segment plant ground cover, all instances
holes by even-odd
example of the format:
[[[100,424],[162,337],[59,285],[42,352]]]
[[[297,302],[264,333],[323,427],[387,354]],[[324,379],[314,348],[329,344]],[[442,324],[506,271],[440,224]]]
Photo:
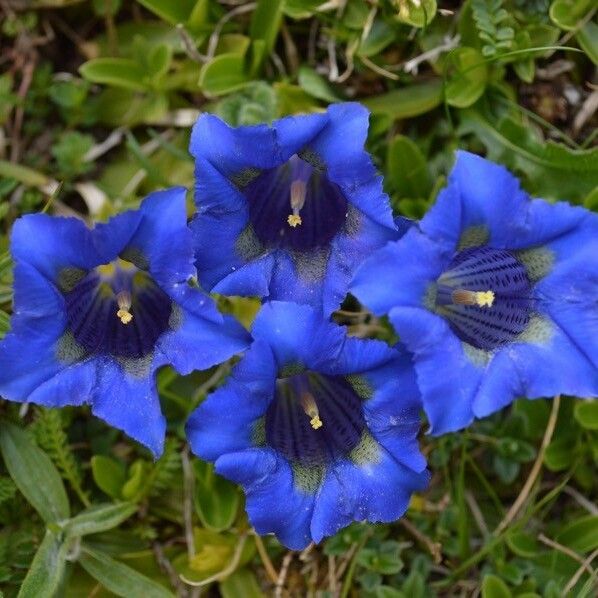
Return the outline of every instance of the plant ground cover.
[[[598,38],[597,10],[591,0],[331,0],[259,0],[255,3],[232,0],[0,0],[0,337],[9,330],[12,301],[12,264],[7,250],[12,224],[22,214],[42,211],[100,221],[135,206],[151,191],[178,184],[193,190],[193,159],[187,151],[191,126],[202,111],[213,112],[234,126],[269,122],[281,116],[324,110],[329,103],[355,99],[371,110],[368,145],[397,215],[422,218],[444,184],[458,147],[483,155],[512,169],[532,196],[565,200],[598,212],[597,86]],[[155,462],[149,452],[81,407],[54,410],[0,401],[0,596],[49,596],[289,596],[360,596],[382,598],[443,596],[524,597],[594,596],[598,590],[598,403],[573,397],[518,402],[461,432],[436,438],[422,434],[421,441],[433,477],[428,491],[414,496],[406,516],[392,525],[355,524],[304,552],[289,552],[272,537],[256,537],[247,521],[239,488],[215,474],[212,466],[190,455],[183,426],[192,410],[229,375],[231,362],[183,377],[164,367],[158,374],[158,389],[169,427],[164,455]],[[358,337],[395,341],[391,326],[349,298],[333,318]],[[248,326],[260,305],[256,300],[218,297],[219,307]]]

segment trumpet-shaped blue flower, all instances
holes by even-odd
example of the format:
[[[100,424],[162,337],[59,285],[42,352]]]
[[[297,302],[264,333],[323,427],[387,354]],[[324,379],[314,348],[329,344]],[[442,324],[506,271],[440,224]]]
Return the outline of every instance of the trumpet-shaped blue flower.
[[[246,347],[250,338],[237,323],[221,315],[210,298],[187,283],[195,273],[190,233],[186,222],[185,189],[177,188],[154,193],[144,200],[139,210],[126,212],[90,229],[79,219],[54,217],[42,214],[24,216],[15,223],[12,233],[11,250],[15,262],[14,279],[15,300],[11,331],[0,344],[0,395],[12,401],[27,401],[51,407],[90,403],[93,413],[145,445],[158,457],[162,450],[166,423],[161,411],[154,376],[157,368],[168,363],[182,374],[212,366]]]
[[[336,309],[345,297],[348,284],[357,266],[369,253],[401,235],[393,223],[388,197],[383,193],[381,180],[364,148],[368,126],[368,112],[358,103],[331,105],[326,113],[282,118],[272,124],[232,128],[213,115],[203,114],[193,128],[190,149],[196,160],[196,203],[199,211],[191,225],[194,234],[198,275],[203,286],[208,290],[230,295],[256,296],[321,306],[327,314]]]
[[[312,540],[317,542],[355,520],[390,522],[401,516],[407,508],[411,494],[426,487],[429,476],[416,439],[420,425],[420,398],[410,357],[404,351],[391,349],[384,342],[348,338],[343,328],[323,320],[320,311],[309,306],[275,301],[263,305],[251,331],[255,340],[225,385],[209,396],[192,415],[186,428],[193,451],[202,458],[215,462],[217,472],[244,486],[247,496],[246,508],[257,533],[275,533],[281,542],[293,549],[303,549]]]
[[[388,314],[401,339],[414,354],[414,361],[432,433],[438,434],[463,428],[475,418],[487,416],[512,402],[517,397],[539,398],[563,393],[590,397],[598,394],[598,217],[589,211],[563,202],[554,204],[529,197],[505,168],[466,152],[459,152],[448,184],[429,213],[398,242],[389,244],[363,264],[352,283],[352,292],[376,314]]]

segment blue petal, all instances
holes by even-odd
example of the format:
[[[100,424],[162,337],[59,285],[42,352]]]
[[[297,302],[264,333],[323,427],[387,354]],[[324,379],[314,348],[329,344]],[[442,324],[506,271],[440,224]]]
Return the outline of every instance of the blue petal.
[[[350,286],[350,291],[363,303],[377,315],[387,314],[395,305],[402,305],[417,307],[422,306],[428,288],[439,276],[450,259],[450,255],[442,252],[439,247],[423,235],[414,227],[399,241],[388,244],[366,260],[358,270]]]
[[[397,381],[391,381],[375,393],[373,397],[364,403],[364,414],[370,432],[377,442],[382,446],[400,463],[415,472],[422,472],[426,467],[426,460],[420,451],[417,438],[421,427],[420,411],[422,406],[414,372],[409,368],[410,375],[400,372],[402,379],[408,378],[407,384]]]
[[[87,270],[102,263],[102,258],[96,249],[91,232],[80,219],[72,218],[52,217],[45,214],[34,214],[25,216],[17,220],[13,226],[11,242],[11,252],[15,260],[29,263],[48,279],[55,281],[60,271],[66,267],[73,267]]]
[[[388,197],[383,191],[381,177],[377,176],[375,167],[364,147],[367,137],[369,112],[359,103],[341,103],[332,105],[328,109],[329,124],[309,143],[309,148],[317,154],[325,164],[327,176],[341,187],[347,200],[374,221],[391,229],[395,229]]]
[[[292,470],[288,463],[279,457],[271,449],[252,449],[224,455],[216,461],[216,472],[244,486],[246,494],[246,509],[252,524],[259,534],[274,533],[282,544],[293,550],[301,550],[311,542],[310,524],[315,496],[298,491],[294,485]]]
[[[478,367],[465,355],[462,343],[457,339],[443,319],[423,309],[404,307],[397,307],[392,310],[389,315],[391,321],[407,348],[414,353],[414,362],[425,411],[430,422],[430,434],[438,435],[464,428],[473,420],[472,404],[484,372],[482,367]]]
[[[278,164],[279,157],[277,151],[275,130],[267,125],[248,126],[233,128],[214,115],[203,113],[192,128],[190,151],[195,158],[201,158],[207,160],[225,177],[230,178],[246,169],[251,167],[261,169],[270,168]]]
[[[153,366],[148,374],[140,377],[135,377],[125,372],[120,365],[109,358],[105,358],[98,362],[97,371],[97,378],[92,401],[92,413],[147,447],[157,459],[162,454],[166,427],[166,421],[161,412],[160,404],[156,388]]]
[[[252,296],[267,297],[270,293],[271,282],[275,265],[275,257],[272,255],[267,255],[234,269],[231,273],[225,276],[211,289],[213,292],[231,296]]]
[[[359,216],[358,231],[345,231],[338,234],[332,243],[332,249],[324,281],[323,296],[323,312],[327,315],[339,307],[346,295],[352,278],[362,262],[380,248],[390,241],[398,238],[398,232],[375,222],[361,213]]]
[[[243,351],[250,344],[251,337],[241,325],[231,317],[219,313],[212,299],[199,291],[184,284],[170,291],[179,306],[178,316],[174,320],[175,329],[164,333],[158,341],[157,346],[164,357],[157,358],[159,364],[170,364],[180,373],[186,375],[195,370],[206,369],[226,360],[236,353]]]
[[[391,522],[402,516],[408,507],[412,493],[426,488],[430,477],[427,471],[417,473],[399,463],[385,450],[381,449],[377,463],[359,466],[347,461],[338,463],[327,473],[317,496],[311,524],[311,534],[314,541],[318,542],[354,521]]]
[[[289,364],[303,364],[306,368],[318,371],[326,364],[332,362],[336,359],[345,338],[345,332],[341,327],[325,321],[319,312],[308,306],[274,301],[266,304],[262,307],[255,320],[252,329],[253,338],[264,340],[269,343],[279,367]]]
[[[509,404],[517,397],[524,396],[531,399],[566,394],[584,397],[598,396],[598,364],[590,360],[583,347],[578,345],[557,326],[553,326],[549,340],[536,343],[514,343],[501,350],[491,361],[478,392],[473,406],[476,417],[483,417],[495,412]],[[594,334],[598,333],[598,326],[594,326]],[[594,324],[598,323],[598,319],[594,318]]]
[[[503,247],[513,238],[513,230],[520,229],[529,197],[520,188],[519,181],[504,167],[467,152],[458,151],[456,162],[449,176],[448,186],[439,195],[435,205],[429,210],[420,225],[425,234],[448,247],[456,248],[463,231],[470,227],[483,225],[488,228],[492,246]]]
[[[138,228],[142,216],[139,210],[132,210],[117,215],[109,219],[109,222],[96,224],[91,231],[91,235],[100,259],[100,263],[105,264],[115,260],[117,257],[125,248]]]
[[[57,362],[55,344],[64,331],[66,323],[63,299],[53,284],[34,267],[25,262],[17,262],[14,271],[15,308],[11,321],[11,329],[0,343],[0,393],[8,399],[16,401],[24,401],[38,384],[56,375],[64,367]]]
[[[277,250],[273,252],[274,262],[270,283],[268,300],[284,301],[304,304],[321,305],[323,290],[322,286],[323,274],[326,270],[329,257],[326,253],[306,252],[303,257],[302,264],[298,267],[289,253],[285,250]],[[308,272],[316,265],[317,272],[313,276]],[[307,270],[302,269],[307,265]]]
[[[489,244],[496,248],[515,249],[531,247],[545,243],[569,232],[589,216],[587,210],[564,203],[550,204],[542,200],[532,200],[520,187],[519,180],[504,167],[467,152],[458,151],[455,165],[449,176],[448,186],[440,193],[436,203],[421,222],[422,232],[448,248],[456,248],[462,233],[470,227],[485,226],[490,235]]]
[[[149,263],[149,271],[157,282],[164,285],[185,281],[195,274],[193,248],[190,231],[187,226],[186,203],[185,198],[186,190],[181,187],[178,187],[152,193],[145,198],[140,206],[141,220],[135,233],[129,242],[128,248],[139,250]]]
[[[256,340],[233,370],[231,376],[225,385],[214,392],[193,412],[186,426],[186,432],[194,453],[207,460],[213,461],[225,453],[243,450],[252,446],[252,434],[254,422],[264,415],[273,395],[277,373],[272,352],[265,342]]]

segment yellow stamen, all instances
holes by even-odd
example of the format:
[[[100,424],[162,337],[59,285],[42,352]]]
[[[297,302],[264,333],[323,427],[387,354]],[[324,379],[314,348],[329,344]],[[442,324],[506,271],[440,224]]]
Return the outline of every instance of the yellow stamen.
[[[484,291],[471,291],[463,289],[458,289],[452,292],[452,299],[454,304],[461,305],[475,305],[479,307],[492,307],[496,296],[492,290]]]
[[[133,320],[133,316],[129,311],[131,307],[132,301],[131,294],[127,291],[122,291],[117,294],[116,298],[119,309],[116,314],[120,321],[125,325],[129,323]]]
[[[294,228],[297,226],[302,224],[302,220],[300,215],[296,214],[290,214],[287,219],[288,225]]]
[[[310,417],[310,424],[315,431],[320,428],[324,425],[319,416],[319,411],[313,395],[307,392],[306,392],[301,395],[301,404],[307,416]]]
[[[290,189],[290,202],[292,213],[288,216],[287,221],[289,225],[294,228],[295,227],[302,224],[302,220],[299,214],[304,205],[306,197],[306,183],[300,180],[296,180],[292,182]]]

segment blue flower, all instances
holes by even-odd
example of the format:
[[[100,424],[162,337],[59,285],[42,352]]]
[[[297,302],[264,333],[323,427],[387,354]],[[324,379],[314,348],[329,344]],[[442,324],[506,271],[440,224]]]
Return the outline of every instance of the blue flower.
[[[221,315],[210,298],[187,283],[194,274],[193,251],[186,220],[185,189],[177,188],[154,193],[144,200],[139,210],[126,212],[90,230],[79,219],[53,217],[42,214],[24,216],[15,223],[10,247],[15,262],[14,279],[15,297],[11,331],[0,344],[0,394],[9,400],[31,402],[52,407],[90,403],[93,413],[145,445],[157,456],[162,452],[166,423],[161,411],[154,378],[156,369],[168,363],[182,374],[209,367],[226,359],[247,346],[249,337],[237,323]]]
[[[194,454],[216,463],[216,472],[244,486],[247,496],[246,509],[258,534],[274,532],[281,542],[292,549],[302,549],[312,541],[318,542],[355,520],[391,522],[406,511],[412,492],[426,488],[429,478],[424,457],[419,452],[416,438],[420,427],[420,398],[410,357],[404,351],[391,349],[383,342],[348,338],[343,328],[323,320],[320,312],[309,306],[273,301],[263,306],[251,330],[255,341],[236,367],[227,383],[208,397],[192,415],[186,428]]]
[[[257,296],[320,306],[327,314],[336,309],[345,297],[349,281],[361,261],[374,250],[401,235],[394,224],[388,198],[382,190],[382,182],[364,148],[368,126],[368,111],[357,103],[331,105],[325,113],[283,118],[272,124],[232,128],[213,115],[203,114],[193,128],[190,149],[196,160],[196,200],[198,212],[191,226],[194,235],[199,279],[206,289],[228,295]]]
[[[565,394],[592,396],[598,395],[598,216],[586,210],[563,202],[552,204],[528,196],[505,168],[466,152],[459,152],[448,184],[429,213],[399,241],[382,249],[364,263],[352,284],[351,291],[376,314],[387,314],[402,340],[412,352],[426,412],[434,435],[457,430],[508,405],[517,397],[537,398]]]

